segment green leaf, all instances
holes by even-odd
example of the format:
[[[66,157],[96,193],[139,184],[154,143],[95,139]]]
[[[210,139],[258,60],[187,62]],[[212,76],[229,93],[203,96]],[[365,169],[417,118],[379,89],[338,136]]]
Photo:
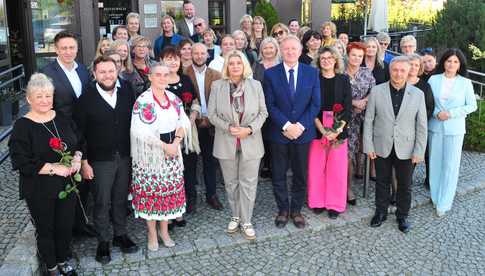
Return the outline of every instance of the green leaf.
[[[74,176],[74,181],[79,182],[81,182],[82,178],[80,174],[81,173],[76,173]]]
[[[67,184],[65,190],[67,190],[71,189],[72,185],[71,184]]]
[[[68,193],[66,191],[63,191],[59,192],[59,196],[58,194],[59,199],[65,199],[67,197]]]

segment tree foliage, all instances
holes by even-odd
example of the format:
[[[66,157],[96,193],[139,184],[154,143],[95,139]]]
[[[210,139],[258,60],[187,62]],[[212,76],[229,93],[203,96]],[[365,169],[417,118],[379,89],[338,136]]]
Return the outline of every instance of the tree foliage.
[[[256,5],[254,15],[263,17],[265,19],[268,31],[270,31],[273,25],[274,25],[279,22],[279,17],[277,12],[271,3],[271,2],[263,0],[259,0]]]
[[[470,48],[470,43],[481,49],[485,49],[485,1],[481,0],[448,0],[443,8],[437,15],[432,27],[432,31],[427,36],[427,44],[432,46],[437,49],[453,47],[460,48],[467,55],[467,59],[471,61],[470,66],[481,71],[485,70],[485,59],[472,59],[473,53]]]

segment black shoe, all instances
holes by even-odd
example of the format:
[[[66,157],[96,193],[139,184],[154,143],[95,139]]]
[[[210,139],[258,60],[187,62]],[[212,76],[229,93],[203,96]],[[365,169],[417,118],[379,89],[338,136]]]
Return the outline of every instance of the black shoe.
[[[271,171],[268,169],[263,169],[260,174],[261,178],[266,179],[271,179],[272,175]]]
[[[168,226],[168,231],[172,231],[175,227],[175,223],[171,220],[169,220],[168,224],[167,228]]]
[[[328,210],[328,217],[331,219],[337,219],[339,215],[339,212],[338,212],[334,210]]]
[[[288,222],[288,213],[286,212],[280,212],[276,218],[275,219],[275,226],[278,228],[284,228]]]
[[[378,213],[375,213],[374,217],[371,220],[370,226],[375,228],[381,226],[383,222],[387,219],[387,215]]]
[[[352,199],[348,199],[347,202],[347,203],[353,206],[355,206],[357,201],[356,202],[356,198]]]
[[[176,225],[174,226],[181,227],[185,227],[186,225],[187,224],[185,219],[181,219],[183,220],[178,221],[180,220],[176,220],[171,223],[174,224]]]
[[[205,201],[207,202],[207,203],[212,209],[219,210],[219,211],[224,209],[221,203],[218,199],[217,196],[213,196]]]
[[[93,225],[87,224],[84,225],[78,228],[73,229],[73,235],[77,237],[96,237],[97,235],[97,234],[96,230]]]
[[[374,182],[376,182],[376,177],[374,176],[370,176],[369,179],[370,180]]]
[[[318,215],[322,213],[325,209],[326,208],[313,208],[311,209],[313,213]]]
[[[196,212],[196,204],[194,203],[187,203],[186,212],[187,214],[191,214]]]
[[[296,228],[302,229],[305,228],[305,224],[306,225],[304,217],[299,213],[294,213],[290,216]]]
[[[95,260],[100,263],[104,265],[109,263],[111,260],[110,251],[109,242],[99,242],[97,248]]]
[[[411,228],[411,224],[409,222],[407,218],[397,218],[398,225],[398,229],[402,232],[405,233],[409,232]]]
[[[66,261],[63,265],[58,264],[58,269],[62,275],[69,276],[76,276],[78,275],[74,268],[67,262]]]
[[[126,235],[121,235],[123,236],[118,236],[113,238],[113,246],[120,247],[121,251],[124,253],[134,253],[138,251],[138,246]]]

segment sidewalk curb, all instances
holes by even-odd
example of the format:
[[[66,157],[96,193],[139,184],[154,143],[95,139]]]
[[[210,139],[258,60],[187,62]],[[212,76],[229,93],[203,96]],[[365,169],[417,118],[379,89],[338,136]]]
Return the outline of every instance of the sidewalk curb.
[[[188,242],[179,243],[175,248],[161,248],[156,252],[148,252],[144,248],[134,257],[129,254],[122,254],[119,259],[123,262],[130,263],[138,262],[142,260],[151,260],[155,259],[179,256],[195,253],[202,253],[206,251],[217,249],[222,249],[236,245],[255,243],[261,242],[271,239],[280,239],[286,237],[295,235],[302,232],[317,233],[328,229],[332,229],[345,226],[351,223],[359,222],[370,219],[374,212],[370,207],[363,206],[349,208],[345,213],[341,214],[340,219],[336,220],[332,220],[326,217],[319,215],[315,215],[306,208],[303,212],[307,220],[308,226],[304,229],[298,229],[291,224],[282,229],[263,229],[257,233],[258,238],[254,241],[245,240],[241,235],[227,236],[229,235],[222,235],[218,236],[214,239],[199,239]],[[18,275],[20,276],[41,275],[38,259],[36,255],[35,230],[32,224],[29,222],[24,230],[20,235],[14,247],[8,254],[3,264],[0,268],[0,275]],[[456,196],[460,197],[480,190],[485,189],[485,179],[480,178],[471,183],[466,181],[464,185],[457,188]],[[417,195],[413,200],[411,208],[414,209],[431,203],[429,198]],[[91,262],[84,257],[78,261],[78,265],[83,264],[83,265],[92,266]],[[98,264],[96,267],[104,267]],[[393,212],[392,207],[389,212]]]

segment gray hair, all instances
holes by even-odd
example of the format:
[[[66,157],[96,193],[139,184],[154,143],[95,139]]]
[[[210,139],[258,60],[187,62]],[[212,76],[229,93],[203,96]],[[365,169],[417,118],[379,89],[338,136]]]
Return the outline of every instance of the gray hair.
[[[410,67],[410,58],[407,56],[395,56],[391,61],[389,65],[390,70],[391,69],[395,63],[405,63],[409,65]]]
[[[402,47],[405,43],[409,42],[413,44],[416,48],[417,44],[417,42],[415,37],[411,35],[407,35],[403,37],[402,37],[400,41],[400,47]]]
[[[276,39],[270,36],[269,36],[265,38],[261,41],[261,42],[259,50],[259,54],[258,58],[261,62],[263,59],[263,57],[262,50],[266,44],[270,44],[270,43],[274,45],[276,49],[276,54],[275,58],[277,61],[278,63],[281,59],[281,56],[280,49],[279,45]]]
[[[45,74],[41,73],[34,73],[30,78],[26,88],[26,97],[27,97],[31,96],[34,91],[49,91],[53,93],[55,89],[53,84],[51,80]]]
[[[192,45],[192,49],[196,48],[194,47],[203,46],[201,47],[205,48],[206,52],[208,50],[207,46],[203,43],[199,42],[197,42]]]
[[[151,74],[154,69],[158,67],[163,67],[167,69],[167,70],[171,70],[170,69],[164,62],[154,62],[149,65],[150,71],[149,75],[150,74]]]
[[[241,30],[236,30],[232,33],[232,37],[235,39],[236,36],[239,35],[243,37],[245,42],[244,44],[244,48],[246,48],[248,46],[248,42],[246,34]]]
[[[376,35],[376,39],[380,42],[388,42],[388,44],[391,40],[390,35],[389,37],[388,33],[384,32],[380,32]]]
[[[290,34],[289,34],[281,40],[280,45],[283,45],[286,41],[293,40],[297,42],[298,42],[298,43],[301,47],[302,49],[303,47],[300,40],[297,36]]]
[[[138,13],[134,12],[130,12],[126,17],[126,22],[130,21],[129,20],[129,19],[134,18],[138,20],[139,20],[140,16]]]

